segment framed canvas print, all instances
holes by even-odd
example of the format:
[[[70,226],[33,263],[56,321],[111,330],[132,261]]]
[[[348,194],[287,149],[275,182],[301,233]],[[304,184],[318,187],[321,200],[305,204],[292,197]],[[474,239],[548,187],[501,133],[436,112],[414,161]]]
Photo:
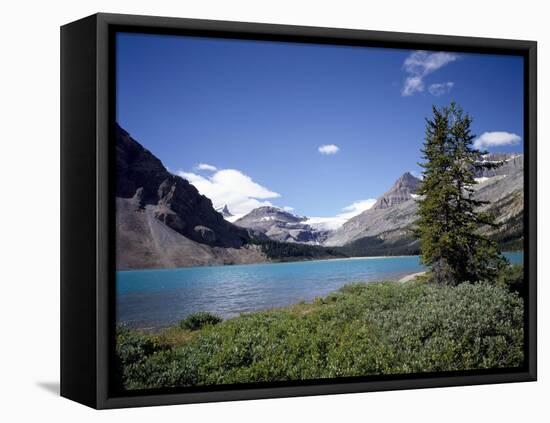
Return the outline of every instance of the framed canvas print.
[[[95,408],[106,408],[536,380],[536,42],[104,14],[97,14],[61,27],[61,223],[61,395]]]

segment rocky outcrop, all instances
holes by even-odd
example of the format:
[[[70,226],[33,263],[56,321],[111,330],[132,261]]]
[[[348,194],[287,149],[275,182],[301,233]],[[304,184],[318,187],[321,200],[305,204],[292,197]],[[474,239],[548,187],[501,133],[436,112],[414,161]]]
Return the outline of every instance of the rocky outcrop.
[[[291,213],[276,207],[265,206],[254,209],[246,215],[234,222],[238,226],[245,228],[255,234],[263,234],[269,239],[281,242],[288,242],[318,245],[324,241],[327,235],[327,231],[318,230],[306,223],[307,219],[306,217],[297,216]]]

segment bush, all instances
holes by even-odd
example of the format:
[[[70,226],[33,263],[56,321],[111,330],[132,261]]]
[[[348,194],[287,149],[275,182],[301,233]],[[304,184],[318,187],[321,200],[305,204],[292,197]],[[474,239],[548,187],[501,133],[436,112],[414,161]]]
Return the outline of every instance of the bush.
[[[136,331],[131,330],[121,325],[117,330],[117,337],[116,348],[117,356],[124,365],[135,363],[159,350],[164,349],[163,345],[159,344],[153,336],[149,336]]]
[[[215,325],[223,321],[223,319],[213,314],[206,312],[197,312],[188,316],[183,320],[179,324],[180,328],[189,330],[194,331],[202,328],[207,325]]]
[[[516,293],[488,283],[464,283],[456,287],[411,282],[404,284],[395,283],[359,284],[350,285],[315,302],[298,304],[282,309],[247,314],[216,324],[186,324],[184,328],[201,326],[188,341],[176,346],[158,346],[152,337],[125,334],[123,352],[129,367],[124,369],[123,385],[126,389],[281,381],[388,374],[398,374],[511,367],[523,365],[523,301]],[[129,354],[129,339],[140,354]],[[206,319],[189,318],[185,321],[202,322]]]
[[[140,367],[154,354],[161,351],[167,350],[169,347],[158,342],[153,336],[129,329],[123,326],[117,327],[116,344],[116,355],[115,364],[117,368],[116,376],[122,385],[127,384],[126,389],[133,389],[135,388],[132,382],[142,377]]]
[[[511,292],[516,292],[523,298],[525,294],[524,273],[523,265],[514,264],[505,267],[500,273],[496,281],[497,285]]]

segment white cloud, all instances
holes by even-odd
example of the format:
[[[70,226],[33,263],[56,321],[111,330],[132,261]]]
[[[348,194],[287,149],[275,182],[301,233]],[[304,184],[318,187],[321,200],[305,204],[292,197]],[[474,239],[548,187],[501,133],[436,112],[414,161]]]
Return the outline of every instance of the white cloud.
[[[335,230],[341,226],[350,219],[371,208],[376,203],[376,199],[366,199],[357,201],[343,208],[341,213],[331,217],[311,217],[305,222],[316,228],[326,230]]]
[[[402,90],[402,96],[410,96],[417,92],[423,92],[425,87],[424,82],[425,77],[451,62],[457,60],[458,56],[455,54],[444,52],[429,53],[425,51],[417,51],[410,54],[406,59],[403,65],[405,72],[409,75],[405,80]]]
[[[496,131],[492,132],[485,132],[474,141],[474,147],[477,149],[484,149],[492,147],[497,147],[511,145],[515,145],[519,143],[522,138],[516,134],[503,131]]]
[[[405,96],[410,96],[414,94],[416,92],[422,92],[424,89],[424,85],[422,77],[418,76],[413,76],[415,77],[410,77],[406,78],[402,91],[402,95]]]
[[[294,208],[289,206],[284,206],[282,209],[285,211],[290,212],[294,211]]]
[[[322,145],[318,147],[318,150],[321,154],[328,155],[336,154],[339,150],[339,147],[336,145],[332,144],[328,144],[326,145]]]
[[[216,171],[217,169],[218,168],[214,166],[206,163],[200,163],[194,168],[197,170]]]
[[[454,84],[454,82],[447,82],[443,83],[435,83],[430,85],[428,89],[428,90],[432,95],[436,96],[440,96],[449,92],[453,88]]]
[[[211,175],[206,177],[190,172],[179,171],[177,174],[186,179],[199,190],[200,193],[211,199],[215,207],[221,207],[226,204],[232,214],[241,216],[249,212],[255,208],[263,206],[270,206],[273,204],[266,200],[281,197],[278,193],[274,192],[252,180],[249,176],[238,170],[234,169],[220,169]]]

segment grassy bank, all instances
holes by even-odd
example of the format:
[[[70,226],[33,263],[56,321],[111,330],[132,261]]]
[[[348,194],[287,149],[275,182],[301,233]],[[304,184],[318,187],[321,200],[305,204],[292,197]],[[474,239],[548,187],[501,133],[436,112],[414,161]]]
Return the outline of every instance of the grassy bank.
[[[179,326],[170,328],[158,334],[149,334],[120,328],[117,337],[117,352],[121,386],[131,389],[312,379],[351,376],[510,367],[520,366],[523,361],[523,300],[507,280],[496,284],[463,284],[456,287],[439,286],[417,281],[403,284],[393,282],[348,285],[326,297],[276,310],[252,313],[221,322],[205,314],[190,317]]]

